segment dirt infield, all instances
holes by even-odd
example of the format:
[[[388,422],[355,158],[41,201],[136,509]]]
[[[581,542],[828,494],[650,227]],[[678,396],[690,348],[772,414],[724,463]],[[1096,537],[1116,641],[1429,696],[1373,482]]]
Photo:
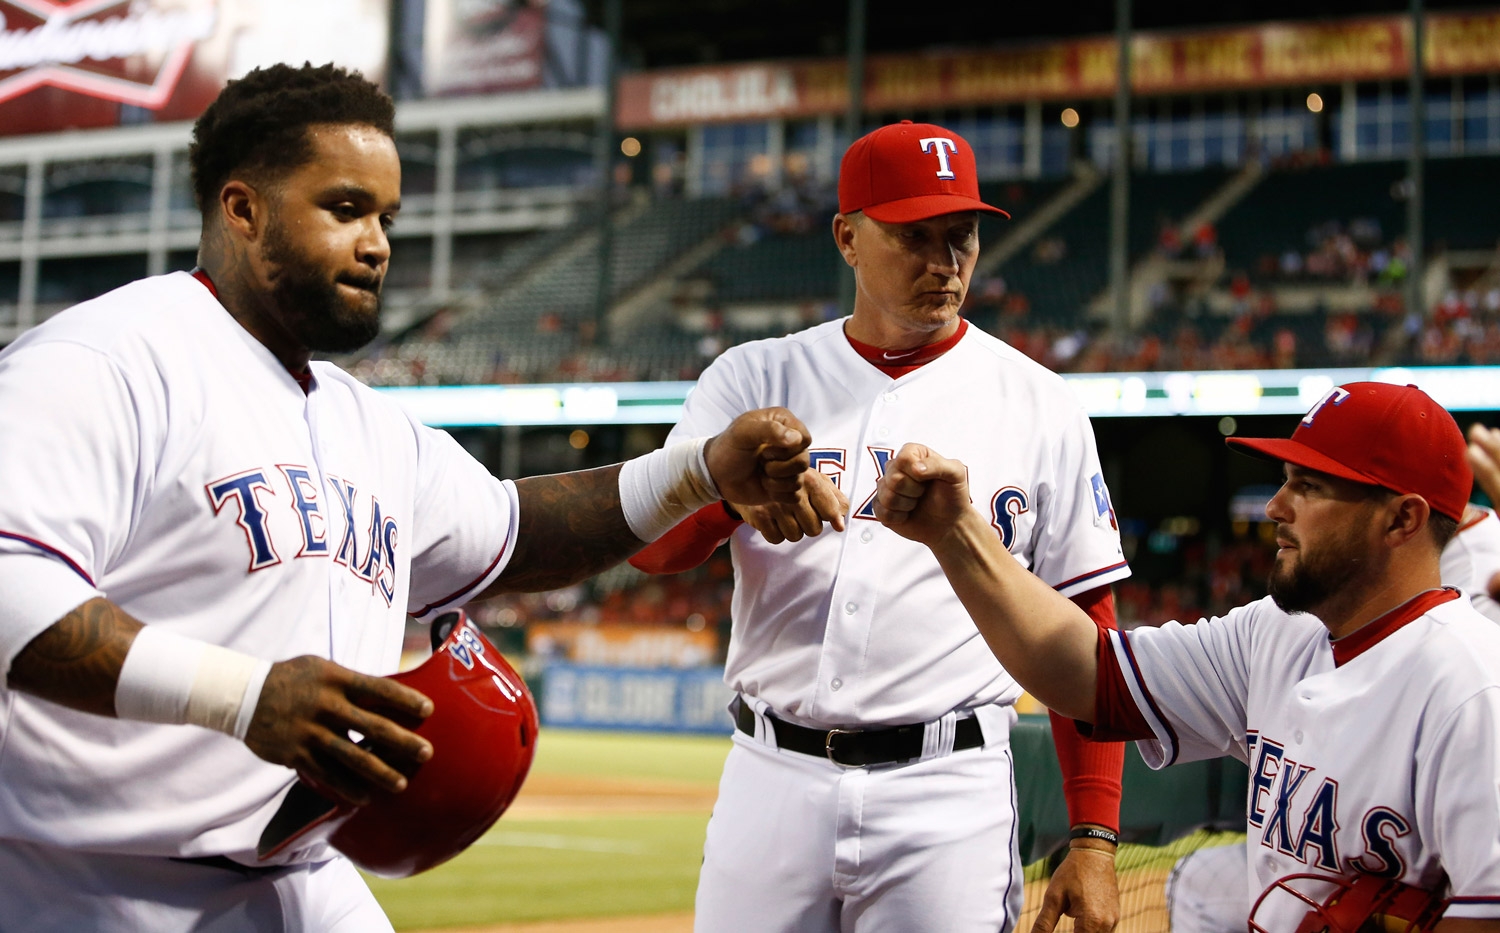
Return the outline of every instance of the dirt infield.
[[[659,780],[606,778],[558,774],[538,773],[529,777],[516,801],[507,812],[509,819],[534,819],[585,818],[602,815],[709,812],[716,798],[717,787],[690,782]]]

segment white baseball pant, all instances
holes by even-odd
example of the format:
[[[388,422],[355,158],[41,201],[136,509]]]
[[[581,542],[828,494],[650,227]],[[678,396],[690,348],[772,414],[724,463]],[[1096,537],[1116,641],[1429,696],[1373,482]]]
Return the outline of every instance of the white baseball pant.
[[[846,769],[824,759],[775,748],[773,735],[765,742],[736,731],[709,826],[696,900],[695,931],[702,933],[1005,933],[1014,929],[1023,903],[1022,867],[1016,857],[1016,803],[1008,731],[1013,713],[1008,706],[981,710],[986,746],[904,764]]]
[[[0,933],[231,933],[390,933],[392,927],[355,867],[345,858],[287,867],[284,871],[250,877],[232,870],[164,858],[88,853],[0,839]]]

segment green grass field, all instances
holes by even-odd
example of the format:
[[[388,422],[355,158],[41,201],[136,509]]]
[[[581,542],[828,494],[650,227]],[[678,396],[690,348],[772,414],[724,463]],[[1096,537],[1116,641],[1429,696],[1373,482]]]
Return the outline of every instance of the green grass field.
[[[397,881],[369,878],[370,885],[398,930],[427,930],[506,923],[677,913],[691,911],[711,799],[730,743],[727,736],[715,738],[544,730],[531,776],[517,804],[481,841],[453,861],[414,878]],[[1233,834],[1198,833],[1162,848],[1123,846],[1120,857],[1122,912],[1121,933],[1163,933],[1167,928],[1160,887],[1175,859],[1193,846],[1221,844],[1239,838]],[[1045,864],[1038,862],[1026,870],[1030,903],[1021,928],[1026,930],[1045,883]],[[1073,929],[1067,920],[1059,930]]]
[[[651,785],[711,795],[730,744],[727,737],[715,738],[543,730],[531,775],[516,806],[476,845],[447,864],[417,877],[397,881],[369,878],[370,886],[398,930],[685,911],[691,909],[708,815],[707,804],[681,812],[632,812],[605,799],[616,784],[626,793]],[[561,781],[574,793],[558,806],[527,806]],[[548,795],[545,805],[561,800]]]
[[[715,787],[731,744],[729,737],[678,736],[649,733],[590,732],[575,730],[551,730],[543,729],[532,773],[609,778],[654,779],[695,782]]]

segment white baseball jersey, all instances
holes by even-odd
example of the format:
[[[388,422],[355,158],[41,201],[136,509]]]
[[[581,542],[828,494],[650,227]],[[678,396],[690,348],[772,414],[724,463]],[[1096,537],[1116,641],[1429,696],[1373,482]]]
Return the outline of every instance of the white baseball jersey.
[[[1434,891],[1451,884],[1450,917],[1500,918],[1500,630],[1451,588],[1428,592],[1334,643],[1316,617],[1280,611],[1269,597],[1194,625],[1108,633],[1130,698],[1155,737],[1137,744],[1151,767],[1229,754],[1248,764],[1249,893],[1252,901],[1277,880],[1300,871],[1339,876],[1363,871]],[[1268,930],[1294,930],[1307,910],[1307,905],[1287,896],[1264,904],[1255,919]]]
[[[307,392],[266,348],[240,326],[194,276],[179,273],[136,282],[65,312],[22,336],[0,356],[0,577],[6,590],[0,600],[41,606],[47,595],[27,592],[62,573],[77,588],[74,601],[30,618],[0,610],[0,673],[23,646],[82,597],[99,591],[139,620],[270,661],[311,653],[363,672],[382,674],[396,669],[407,612],[427,617],[466,600],[496,577],[508,559],[516,527],[515,487],[495,479],[446,434],[427,428],[331,364],[314,362]],[[294,774],[257,758],[239,741],[204,728],[121,721],[79,713],[0,686],[0,837],[56,846],[135,855],[190,856],[226,854],[251,864],[258,836]],[[48,557],[34,585],[3,569],[39,559]],[[288,855],[292,861],[325,856],[321,847]]]
[[[1500,520],[1492,510],[1470,506],[1471,510],[1480,512],[1476,517],[1468,517],[1441,554],[1440,573],[1443,583],[1463,590],[1477,610],[1496,623],[1500,623],[1500,605],[1488,596],[1488,582],[1500,569]]]
[[[807,725],[872,725],[932,721],[955,709],[1015,701],[1021,691],[987,647],[927,547],[901,538],[874,519],[873,498],[878,480],[891,457],[907,442],[920,442],[968,464],[973,495],[1017,559],[1068,596],[1129,576],[1088,420],[1062,378],[972,326],[950,351],[895,380],[862,358],[849,343],[839,319],[792,335],[731,347],[703,372],[669,441],[714,434],[744,410],[784,405],[802,419],[812,433],[811,463],[837,483],[852,504],[847,530],[771,546],[747,524],[731,539],[736,573],[726,680],[735,691],[766,702],[778,716]]]

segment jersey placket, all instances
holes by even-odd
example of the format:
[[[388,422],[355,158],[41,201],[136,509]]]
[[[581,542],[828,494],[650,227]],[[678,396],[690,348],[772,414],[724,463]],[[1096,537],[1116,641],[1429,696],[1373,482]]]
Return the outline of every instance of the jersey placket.
[[[893,450],[892,429],[885,411],[887,404],[894,401],[894,393],[888,391],[876,397],[857,446],[851,453],[853,462],[846,472],[854,525],[845,532],[831,593],[813,702],[810,714],[820,721],[854,724],[863,704],[860,689],[879,594],[878,585],[879,564],[868,559],[862,545],[869,541],[862,536],[870,519],[859,516],[872,496]]]
[[[306,395],[304,406],[304,419],[313,468],[317,470],[318,485],[324,509],[325,539],[332,545],[333,539],[333,504],[337,502],[336,494],[329,485],[322,442],[318,427],[320,402],[327,398],[327,394],[315,381]],[[329,659],[337,661],[344,656],[339,650],[337,608],[341,603],[336,589],[344,584],[341,576],[333,571],[333,563],[330,556],[326,561],[328,571],[325,591],[327,595],[327,626]]]

